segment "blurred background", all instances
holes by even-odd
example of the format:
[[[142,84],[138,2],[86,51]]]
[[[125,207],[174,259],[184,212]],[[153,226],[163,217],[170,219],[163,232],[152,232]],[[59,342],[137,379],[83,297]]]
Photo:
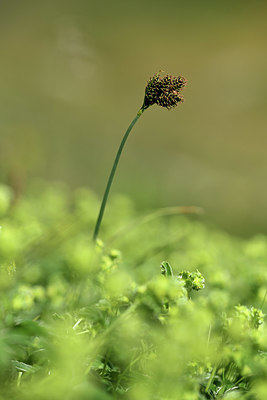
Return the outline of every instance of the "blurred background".
[[[267,3],[263,0],[187,1],[173,0],[104,0],[54,0],[40,1],[2,0],[0,8],[0,46],[1,50],[0,105],[1,142],[0,147],[0,182],[10,183],[17,191],[23,191],[34,178],[63,182],[72,188],[83,186],[90,187],[101,196],[122,135],[142,104],[146,82],[156,72],[161,70],[174,75],[183,75],[189,80],[184,92],[185,102],[171,111],[154,106],[146,111],[132,132],[122,156],[111,194],[120,193],[127,194],[141,211],[164,206],[195,205],[205,209],[202,219],[237,235],[247,236],[257,233],[267,233],[267,73]]]

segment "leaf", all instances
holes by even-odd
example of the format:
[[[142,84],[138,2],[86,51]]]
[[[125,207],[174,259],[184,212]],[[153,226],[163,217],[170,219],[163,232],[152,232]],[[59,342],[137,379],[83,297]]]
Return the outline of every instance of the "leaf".
[[[12,362],[15,367],[18,371],[23,372],[34,373],[40,369],[41,368],[37,366],[33,366],[16,360],[13,360]]]
[[[167,262],[163,261],[165,262],[162,262],[161,267],[161,274],[167,277],[173,277],[173,273],[171,265]]]

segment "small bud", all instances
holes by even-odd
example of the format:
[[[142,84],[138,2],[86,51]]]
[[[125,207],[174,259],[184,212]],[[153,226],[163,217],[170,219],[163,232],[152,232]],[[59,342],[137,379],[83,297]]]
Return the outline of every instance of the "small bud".
[[[183,97],[180,92],[186,84],[187,82],[185,78],[181,76],[175,77],[168,75],[160,78],[160,73],[156,73],[148,82],[145,91],[145,95],[143,107],[144,109],[154,104],[170,109],[178,105],[179,102],[183,102]]]

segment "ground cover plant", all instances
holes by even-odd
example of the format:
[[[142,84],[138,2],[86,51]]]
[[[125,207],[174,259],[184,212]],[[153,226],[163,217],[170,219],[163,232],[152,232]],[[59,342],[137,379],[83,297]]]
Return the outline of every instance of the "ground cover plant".
[[[72,193],[64,186],[36,182],[30,186],[27,193],[14,201],[11,188],[1,185],[0,190],[0,356],[0,399],[6,399],[176,399],[234,399],[265,400],[267,395],[266,373],[267,369],[267,333],[264,316],[267,276],[267,238],[261,235],[248,239],[240,239],[204,225],[194,208],[168,208],[141,215],[136,212],[133,201],[122,195],[112,196],[101,230],[101,239],[93,243],[91,237],[99,204],[97,197],[88,189],[79,189]],[[194,215],[188,216],[182,215],[189,211]]]

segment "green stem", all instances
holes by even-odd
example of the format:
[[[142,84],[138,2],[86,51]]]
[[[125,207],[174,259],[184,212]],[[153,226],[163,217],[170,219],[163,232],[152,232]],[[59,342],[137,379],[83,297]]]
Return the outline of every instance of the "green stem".
[[[208,393],[213,380],[218,366],[216,363],[215,366],[214,366],[212,371],[210,377],[206,386],[205,392]]]
[[[146,107],[142,106],[133,120],[129,126],[126,132],[123,137],[121,142],[115,159],[113,165],[107,184],[102,201],[95,228],[93,236],[93,237],[94,242],[97,238],[101,223],[104,213],[105,208],[109,193],[113,180],[116,170],[123,148],[128,137],[133,127],[142,114],[146,108]]]

